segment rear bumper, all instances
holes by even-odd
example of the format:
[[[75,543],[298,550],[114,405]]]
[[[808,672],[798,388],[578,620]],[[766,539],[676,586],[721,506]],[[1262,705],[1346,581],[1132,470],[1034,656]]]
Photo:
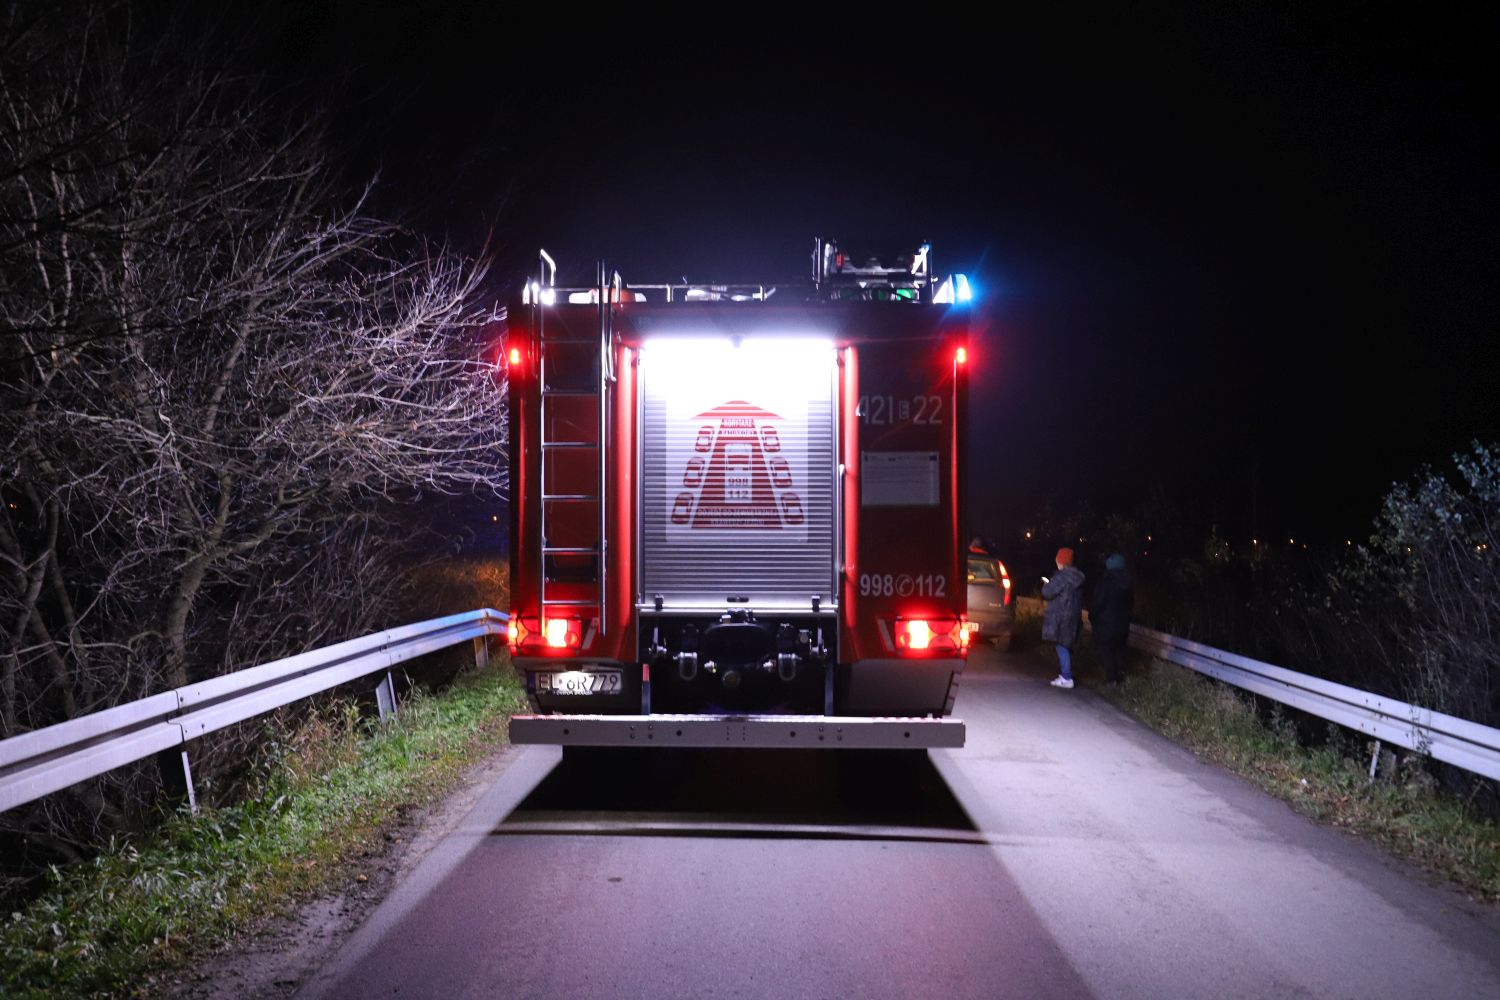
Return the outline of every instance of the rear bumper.
[[[977,627],[976,630],[978,635],[986,638],[1005,635],[1011,632],[1014,621],[1014,607],[1007,606],[1002,609],[975,609],[971,607],[968,620]]]
[[[961,748],[965,741],[965,723],[949,718],[911,718],[801,715],[771,716],[658,715],[614,716],[588,715],[524,715],[511,718],[509,730],[511,743],[603,747],[650,746],[684,747],[901,749],[906,748]]]

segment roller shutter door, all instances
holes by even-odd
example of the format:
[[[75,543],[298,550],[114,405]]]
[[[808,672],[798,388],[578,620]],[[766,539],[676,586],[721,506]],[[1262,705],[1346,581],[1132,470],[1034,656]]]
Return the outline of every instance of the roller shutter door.
[[[835,355],[832,345],[822,341],[747,338],[737,346],[725,340],[673,340],[648,343],[641,353],[642,430],[641,437],[641,599],[649,603],[660,594],[667,608],[745,606],[757,609],[808,609],[815,594],[827,608],[834,597],[836,505],[834,401]]]

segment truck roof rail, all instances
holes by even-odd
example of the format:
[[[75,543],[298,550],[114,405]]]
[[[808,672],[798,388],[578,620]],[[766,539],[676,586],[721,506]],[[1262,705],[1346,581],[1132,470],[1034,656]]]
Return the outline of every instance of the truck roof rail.
[[[612,303],[676,304],[681,303],[766,303],[780,292],[779,301],[801,302],[887,302],[897,304],[947,304],[967,302],[971,296],[968,278],[961,274],[948,275],[939,282],[932,269],[931,244],[924,242],[914,247],[877,254],[861,249],[857,252],[845,251],[836,241],[817,238],[814,242],[811,284],[771,285],[752,283],[688,282],[625,284],[615,272],[613,283],[568,287],[549,284],[556,274],[556,266],[548,256],[540,275],[523,287],[523,302],[540,304],[599,305],[602,296]]]

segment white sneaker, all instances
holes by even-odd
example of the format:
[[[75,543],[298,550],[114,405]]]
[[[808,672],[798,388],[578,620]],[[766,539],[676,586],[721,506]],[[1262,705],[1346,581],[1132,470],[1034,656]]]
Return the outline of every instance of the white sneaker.
[[[1074,680],[1060,676],[1049,682],[1053,686],[1065,689],[1070,689],[1074,687]]]

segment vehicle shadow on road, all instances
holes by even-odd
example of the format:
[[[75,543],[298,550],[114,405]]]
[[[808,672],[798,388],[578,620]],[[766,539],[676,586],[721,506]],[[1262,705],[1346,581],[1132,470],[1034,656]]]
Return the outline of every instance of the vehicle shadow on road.
[[[977,828],[924,751],[838,751],[687,749],[569,749],[563,759],[495,829],[495,834],[572,833],[762,837],[970,840],[978,836]]]

